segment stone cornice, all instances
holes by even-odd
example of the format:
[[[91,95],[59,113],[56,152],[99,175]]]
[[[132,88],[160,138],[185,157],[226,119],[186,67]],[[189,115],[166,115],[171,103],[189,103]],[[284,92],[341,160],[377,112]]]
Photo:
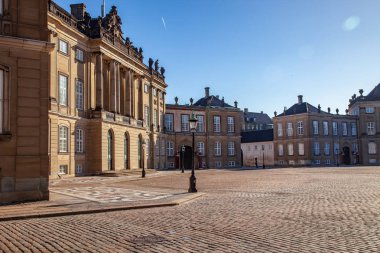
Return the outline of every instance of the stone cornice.
[[[6,46],[20,48],[28,50],[37,51],[48,52],[48,53],[52,52],[55,46],[55,44],[44,41],[42,41],[27,39],[14,37],[4,36],[0,35],[0,46]]]

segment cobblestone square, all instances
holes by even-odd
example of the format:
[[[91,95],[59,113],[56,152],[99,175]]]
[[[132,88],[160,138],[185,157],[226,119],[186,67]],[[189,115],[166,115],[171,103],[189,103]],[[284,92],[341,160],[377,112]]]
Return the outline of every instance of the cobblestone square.
[[[0,252],[7,252],[380,252],[380,167],[352,167],[348,168],[302,168],[255,170],[212,170],[196,171],[198,191],[205,193],[204,197],[176,206],[69,216],[0,222]],[[156,193],[186,192],[188,187],[189,172],[184,173],[172,172],[140,180],[111,179],[110,187],[138,190],[146,189]],[[91,181],[81,180],[89,187],[95,187],[98,182],[91,186]],[[53,187],[64,188],[64,184],[57,184]],[[107,187],[107,183],[103,183],[101,187]]]

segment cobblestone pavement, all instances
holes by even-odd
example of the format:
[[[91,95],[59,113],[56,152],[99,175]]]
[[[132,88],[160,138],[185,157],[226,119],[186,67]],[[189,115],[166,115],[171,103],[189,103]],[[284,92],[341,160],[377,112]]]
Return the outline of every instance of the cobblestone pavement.
[[[380,252],[380,167],[364,168],[355,168],[342,168],[247,170],[212,170],[196,172],[198,190],[207,194],[203,197],[175,207],[133,210],[61,217],[1,222],[0,227],[0,249],[4,252]],[[162,192],[187,189],[189,172],[184,174],[172,173],[167,175],[126,182],[113,182],[114,187],[127,184],[128,188],[139,188],[144,187]]]

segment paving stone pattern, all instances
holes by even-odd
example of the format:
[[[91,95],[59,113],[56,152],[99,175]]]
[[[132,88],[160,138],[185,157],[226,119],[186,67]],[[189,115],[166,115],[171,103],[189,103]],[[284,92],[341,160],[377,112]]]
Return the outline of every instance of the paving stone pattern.
[[[380,167],[367,168],[342,168],[250,170],[233,171],[225,170],[197,171],[198,190],[206,193],[205,197],[174,207],[122,211],[61,217],[4,222],[0,223],[0,249],[4,252],[380,252]],[[156,187],[158,192],[162,189],[187,189],[189,173],[164,176],[129,182],[129,186],[138,187]]]

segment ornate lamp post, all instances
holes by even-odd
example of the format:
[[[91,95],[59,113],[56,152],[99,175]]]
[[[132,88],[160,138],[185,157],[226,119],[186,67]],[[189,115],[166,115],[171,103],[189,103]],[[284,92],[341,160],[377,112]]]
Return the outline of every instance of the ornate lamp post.
[[[145,170],[145,155],[146,143],[144,139],[143,139],[141,143],[142,147],[142,178],[145,178],[146,173]]]
[[[195,158],[194,153],[195,153],[194,149],[195,145],[194,146],[195,138],[195,134],[197,126],[197,120],[193,112],[190,121],[189,119],[190,126],[190,130],[192,133],[192,170],[189,182],[190,183],[188,192],[191,193],[197,192],[196,185],[196,179],[194,169],[195,169],[195,165],[194,158]]]

